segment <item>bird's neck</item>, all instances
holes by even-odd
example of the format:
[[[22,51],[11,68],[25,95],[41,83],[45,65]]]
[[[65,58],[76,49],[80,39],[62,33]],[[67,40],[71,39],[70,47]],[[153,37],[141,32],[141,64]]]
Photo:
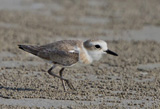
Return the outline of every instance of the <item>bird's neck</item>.
[[[91,64],[93,61],[92,57],[89,55],[87,50],[82,46],[81,50],[80,51],[79,57],[80,59],[79,58],[80,62],[81,62],[85,64]]]

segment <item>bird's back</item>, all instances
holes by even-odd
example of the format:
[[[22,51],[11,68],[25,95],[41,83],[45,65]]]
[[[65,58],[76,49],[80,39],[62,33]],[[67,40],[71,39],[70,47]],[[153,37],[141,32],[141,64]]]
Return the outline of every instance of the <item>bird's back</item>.
[[[80,46],[81,46],[82,42],[78,40],[61,40],[63,41],[59,41],[52,43],[40,46],[24,45],[19,45],[19,48],[24,50],[25,51],[26,51],[39,57],[50,61],[54,63],[59,64],[65,66],[70,66],[78,62],[79,57],[79,53],[72,52],[68,52],[75,49],[75,47]]]

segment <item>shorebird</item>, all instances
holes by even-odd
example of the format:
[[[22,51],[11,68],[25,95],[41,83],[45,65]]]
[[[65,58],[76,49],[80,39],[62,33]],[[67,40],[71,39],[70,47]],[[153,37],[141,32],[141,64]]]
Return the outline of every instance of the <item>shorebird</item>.
[[[66,82],[69,88],[73,90],[75,90],[75,89],[71,82],[67,79],[63,78],[62,74],[63,74],[64,69],[67,67],[71,67],[75,65],[79,65],[78,66],[90,64],[94,61],[98,61],[104,54],[110,54],[115,56],[119,56],[116,53],[108,49],[107,42],[106,42],[102,40],[88,40],[84,41],[76,40],[62,40],[60,41],[59,41],[44,45],[40,46],[26,45],[18,45],[20,49],[21,49],[32,54],[37,56],[43,59],[50,61],[53,65],[48,71],[49,74],[60,79],[62,81],[62,85],[64,89],[64,91],[66,91],[66,87],[64,83],[65,82]],[[62,67],[60,71],[59,72],[59,76],[53,73],[52,71],[56,66],[60,66]]]

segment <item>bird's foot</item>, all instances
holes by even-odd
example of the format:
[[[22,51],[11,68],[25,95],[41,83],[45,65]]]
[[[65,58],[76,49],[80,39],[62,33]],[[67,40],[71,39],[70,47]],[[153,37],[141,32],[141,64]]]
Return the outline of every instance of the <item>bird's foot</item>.
[[[76,90],[72,84],[71,81],[67,80],[65,80],[68,86],[71,90]]]

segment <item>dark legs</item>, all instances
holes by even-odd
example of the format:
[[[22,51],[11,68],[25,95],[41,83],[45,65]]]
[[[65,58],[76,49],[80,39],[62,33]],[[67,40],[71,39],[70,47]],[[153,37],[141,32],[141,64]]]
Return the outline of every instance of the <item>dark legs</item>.
[[[62,74],[64,70],[64,68],[62,68],[59,72],[60,77],[62,78]],[[61,79],[63,88],[64,88],[64,91],[66,91],[66,86],[65,88],[64,80]]]
[[[49,74],[53,76],[61,79],[61,80],[65,80],[66,81],[68,79],[65,79],[53,73],[52,70],[53,68],[54,70],[55,66],[52,66],[48,71]]]
[[[60,79],[61,79],[64,90],[65,92],[66,90],[66,88],[64,82],[65,81],[70,89],[75,90],[75,89],[70,81],[62,77],[62,74],[64,70],[64,68],[62,68],[59,72],[59,74],[60,76],[57,75],[52,72],[52,68],[53,69],[57,66],[52,66],[48,71],[49,74]]]

